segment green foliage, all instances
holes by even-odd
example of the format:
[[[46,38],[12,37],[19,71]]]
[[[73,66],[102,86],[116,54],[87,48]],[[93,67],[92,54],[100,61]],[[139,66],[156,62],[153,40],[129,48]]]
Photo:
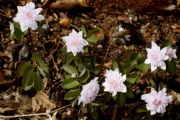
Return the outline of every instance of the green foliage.
[[[33,71],[32,78],[34,81],[34,86],[35,90],[39,91],[43,89],[43,82],[41,76],[40,78],[40,74],[39,71],[35,71],[34,73]]]
[[[123,93],[119,93],[118,100],[119,107],[123,107],[126,102],[126,95]]]
[[[119,64],[120,62],[120,67],[119,67],[121,72],[125,74],[126,74],[127,78],[127,81],[132,84],[137,83],[138,83],[141,78],[141,76],[140,76],[142,72],[146,73],[146,71],[147,73],[150,66],[149,65],[144,63],[144,59],[141,55],[140,53],[134,53],[131,51],[126,54],[124,55],[128,55],[127,57],[123,56],[120,57],[124,58],[121,60],[120,58],[119,62],[120,60]],[[118,65],[118,62],[113,61],[112,64],[113,62],[112,66],[114,66],[111,68],[115,68],[118,67],[119,63]],[[127,59],[124,59],[125,57]]]
[[[127,81],[133,84],[139,81],[140,79],[140,72],[139,71],[137,72],[129,73],[127,77]]]
[[[19,41],[17,42],[22,42],[22,38],[24,37],[24,33],[22,32],[19,24],[17,23],[11,23],[14,24],[14,34],[15,38]]]
[[[143,63],[139,64],[138,64],[134,67],[137,69],[141,71],[146,73],[147,72],[149,71],[147,70],[151,67],[147,64]]]
[[[32,61],[34,61],[41,70],[40,73],[41,71],[41,75],[43,71],[44,72],[43,76],[46,77],[49,77],[49,68],[47,64],[45,62],[40,54],[34,53],[32,56]],[[44,75],[45,75],[46,76],[44,76]]]
[[[67,56],[66,60],[66,64],[69,65],[75,58],[73,54],[71,53],[70,52]]]
[[[87,37],[87,33],[86,29],[84,25],[82,25],[80,29],[83,33],[85,38]]]
[[[69,89],[77,87],[79,84],[79,82],[78,81],[71,78],[67,79],[65,79],[62,83],[62,88],[65,89]]]
[[[119,67],[118,63],[114,60],[112,62],[112,69],[115,70],[116,68],[120,68]]]
[[[67,100],[72,100],[79,96],[80,94],[80,90],[78,89],[74,90],[69,91],[66,95],[65,93],[64,99]]]
[[[90,35],[89,36],[86,40],[91,43],[96,43],[98,40],[95,33]]]
[[[167,59],[166,64],[166,68],[167,72],[172,73],[170,74],[175,74],[176,72],[176,64],[175,60],[171,59],[173,60],[169,61]]]
[[[30,69],[32,69],[31,61],[23,61],[19,64],[18,69],[18,75],[21,76],[25,76],[25,73]]]
[[[125,94],[127,98],[134,98],[134,94],[131,88],[127,87],[127,92]]]
[[[119,107],[123,107],[126,102],[127,97],[128,98],[132,98],[130,99],[134,98],[134,96],[133,92],[131,88],[127,87],[127,92],[125,93],[118,93],[118,98],[117,98],[119,106]]]
[[[99,31],[98,29],[94,29],[87,31],[85,27],[86,26],[81,26],[80,30],[81,28],[81,30],[84,34],[84,36],[89,43],[93,44],[97,43],[98,39],[97,39],[96,35]]]
[[[32,76],[33,71],[31,67],[29,70],[28,69],[25,75],[24,74],[25,78],[24,80],[23,78],[22,84],[22,88],[23,86],[24,90],[28,90],[32,88],[34,85],[34,79],[32,79],[33,74]]]
[[[144,107],[146,106],[141,107],[141,106],[137,108],[136,111],[138,113],[144,113],[148,112],[146,108]]]
[[[76,67],[75,67],[71,65],[66,64],[61,67],[68,73],[72,75],[73,74],[75,74],[77,76],[78,75],[78,71],[77,71]]]
[[[85,69],[83,70],[82,71],[79,77],[77,78],[80,83],[84,83],[87,82],[87,81],[90,77],[90,71]]]
[[[49,75],[48,71],[49,72],[47,64],[45,63],[41,56],[38,56],[38,54],[33,54],[31,59],[32,61],[23,61],[19,64],[18,69],[18,75],[23,77],[22,84],[22,88],[26,91],[32,89],[32,88],[38,91],[42,90],[43,88],[43,82],[41,76],[42,75],[45,79],[47,75],[48,77]]]

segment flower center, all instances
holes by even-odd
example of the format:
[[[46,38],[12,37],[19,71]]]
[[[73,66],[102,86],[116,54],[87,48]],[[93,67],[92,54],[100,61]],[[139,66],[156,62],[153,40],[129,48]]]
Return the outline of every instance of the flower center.
[[[73,45],[71,46],[78,46],[79,44],[79,40],[73,40],[71,44]]]
[[[158,53],[153,53],[151,56],[154,61],[157,61],[158,59]]]
[[[117,86],[115,80],[111,79],[113,80],[110,80],[110,83],[113,88],[115,88]]]
[[[32,19],[33,18],[33,14],[30,12],[29,11],[26,15],[26,16],[28,19]]]
[[[153,102],[154,105],[158,106],[163,102],[161,100],[155,99]]]

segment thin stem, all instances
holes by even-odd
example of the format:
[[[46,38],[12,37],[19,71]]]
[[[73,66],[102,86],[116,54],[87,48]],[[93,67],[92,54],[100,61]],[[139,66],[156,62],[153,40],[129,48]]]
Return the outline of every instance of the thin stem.
[[[118,104],[115,104],[113,113],[112,120],[116,120],[117,108],[118,110]]]
[[[110,39],[110,43],[107,50],[105,54],[105,61],[106,59],[108,54],[113,41],[112,40],[111,36],[111,32],[109,32]]]
[[[66,108],[71,106],[71,104],[64,106],[60,108],[54,110],[47,113],[37,113],[31,114],[21,115],[7,116],[1,116],[0,114],[0,118],[16,118],[25,117],[38,116],[46,115],[52,113],[56,112],[57,111],[62,110]]]

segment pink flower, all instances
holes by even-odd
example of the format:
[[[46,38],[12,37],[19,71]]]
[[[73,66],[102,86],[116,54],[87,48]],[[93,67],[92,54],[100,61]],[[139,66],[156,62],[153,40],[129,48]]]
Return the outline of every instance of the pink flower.
[[[73,29],[71,33],[67,36],[64,36],[63,39],[64,40],[67,47],[67,52],[72,52],[75,57],[77,53],[80,52],[84,52],[83,47],[88,45],[88,43],[84,38],[83,40],[83,35],[82,31],[78,32],[78,33]]]
[[[123,83],[126,79],[126,75],[122,75],[122,73],[119,73],[119,69],[117,67],[114,71],[112,70],[106,70],[105,76],[106,78],[105,77],[105,81],[102,85],[105,87],[104,91],[108,91],[108,92],[112,93],[113,97],[114,96],[118,93],[116,92],[121,92],[125,93],[127,90],[127,89],[124,83]]]
[[[89,84],[84,85],[82,90],[80,96],[78,104],[80,104],[82,101],[83,105],[83,106],[92,102],[96,97],[99,91],[99,85],[97,81],[98,77],[95,78],[88,83]]]
[[[171,96],[167,96],[166,89],[167,88],[164,88],[158,92],[155,91],[155,89],[151,88],[151,92],[147,94],[142,95],[141,98],[143,100],[147,103],[146,106],[147,110],[150,110],[151,114],[152,115],[153,115],[157,113],[164,113],[166,111],[166,107],[167,107],[169,102],[170,104],[172,100],[172,97]]]
[[[167,50],[166,54],[169,58],[168,59],[170,62],[172,59],[173,58],[177,58],[176,53],[176,49],[173,49],[168,47]]]
[[[157,69],[157,67],[159,67],[164,70],[166,69],[165,59],[166,61],[168,58],[168,56],[166,54],[167,49],[166,47],[161,50],[159,46],[157,46],[157,45],[153,40],[152,42],[152,46],[153,47],[149,48],[146,49],[148,53],[147,55],[147,59],[145,61],[146,64],[151,64],[151,71],[153,71]]]
[[[32,2],[27,3],[25,6],[19,6],[17,7],[18,11],[18,13],[17,13],[15,18],[13,19],[14,21],[19,23],[21,28],[22,33],[23,32],[27,30],[29,28],[33,29],[31,30],[36,30],[38,26],[37,25],[37,21],[41,21],[45,18],[41,15],[38,14],[41,12],[42,8],[39,8],[35,9],[35,4]]]

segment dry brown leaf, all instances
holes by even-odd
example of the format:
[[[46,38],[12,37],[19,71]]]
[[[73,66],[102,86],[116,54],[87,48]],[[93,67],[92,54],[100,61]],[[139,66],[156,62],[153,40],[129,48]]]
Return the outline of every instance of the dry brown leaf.
[[[57,120],[56,116],[57,112],[57,111],[54,113],[53,113],[52,117],[49,113],[48,118],[49,116],[48,120]]]
[[[49,6],[52,8],[65,9],[69,9],[74,8],[78,6],[88,6],[85,0],[59,0],[61,1],[58,0],[54,2]]]
[[[174,24],[176,25],[173,25],[171,26],[173,30],[174,33],[180,33],[180,25]]]
[[[38,92],[35,96],[35,97],[32,98],[32,105],[33,111],[37,111],[36,112],[43,109],[52,109],[56,107],[56,105],[50,101],[50,100],[47,94],[46,94],[42,91]]]
[[[3,113],[9,111],[13,111],[15,109],[7,107],[5,108],[0,108],[0,113]]]
[[[110,69],[112,65],[112,61],[111,60],[103,64],[104,67]]]
[[[3,113],[9,111],[16,111],[19,107],[19,103],[18,103],[13,100],[8,100],[4,101],[0,101],[0,113]]]
[[[53,115],[51,119],[52,120],[56,120],[57,118],[56,119],[57,110]]]
[[[173,97],[174,104],[179,105],[180,105],[180,93],[178,93],[172,90],[171,93]]]

